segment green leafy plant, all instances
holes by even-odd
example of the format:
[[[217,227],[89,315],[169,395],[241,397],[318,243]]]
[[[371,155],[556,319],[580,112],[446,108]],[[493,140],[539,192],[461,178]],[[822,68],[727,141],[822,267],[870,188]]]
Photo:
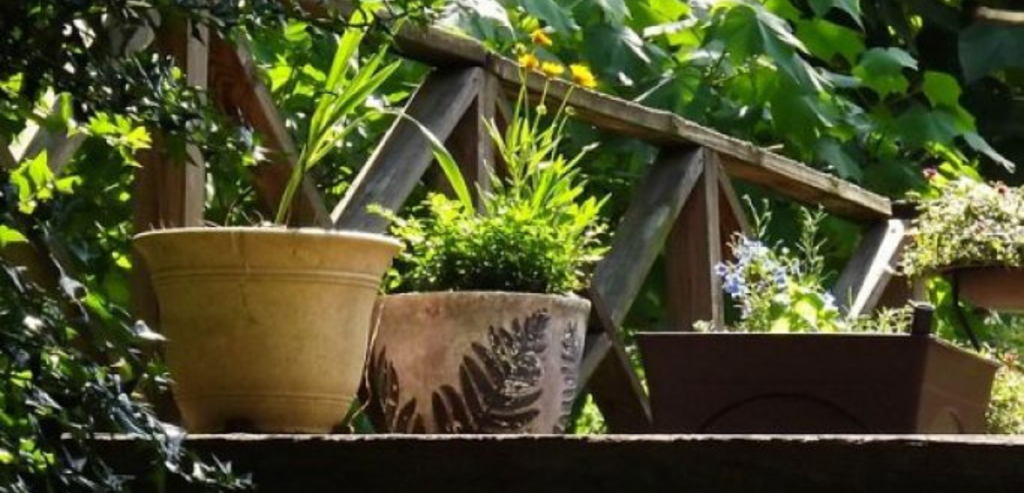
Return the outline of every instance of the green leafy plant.
[[[842,314],[835,302],[834,296],[825,289],[826,274],[821,250],[822,244],[818,232],[824,217],[824,212],[802,209],[802,232],[795,252],[786,247],[767,245],[763,239],[772,214],[765,206],[764,213],[755,214],[755,238],[749,238],[741,234],[735,235],[729,245],[734,259],[716,266],[716,272],[722,278],[724,290],[739,310],[739,318],[733,328],[738,331],[783,333],[806,332],[850,332],[854,331],[899,332],[906,330],[910,322],[908,309],[884,310],[873,317],[850,318]],[[701,330],[719,330],[702,321],[697,327]]]
[[[910,233],[912,240],[905,253],[903,263],[904,272],[909,275],[919,275],[951,267],[978,266],[997,266],[1018,267],[1024,264],[1024,189],[1010,187],[1000,183],[993,185],[963,177],[947,181],[938,174],[933,179],[937,192],[930,195],[917,195],[919,214]]]
[[[998,370],[994,381],[990,403],[986,414],[987,428],[988,433],[997,434],[1024,434],[1024,375],[1018,365],[1015,357],[1003,357],[1004,366]]]
[[[348,135],[359,128],[362,122],[374,116],[376,112],[366,107],[365,102],[400,67],[400,62],[385,63],[387,48],[386,44],[362,66],[358,68],[358,49],[366,33],[363,29],[350,28],[339,38],[331,67],[322,88],[317,95],[318,101],[310,120],[305,144],[293,168],[291,177],[282,196],[276,216],[276,222],[282,224],[287,222],[295,195],[307,173],[321,162],[333,149],[343,146]]]
[[[568,159],[558,149],[570,111],[564,103],[551,114],[547,106],[546,89],[537,106],[531,106],[525,85],[530,68],[523,66],[521,75],[524,83],[507,127],[503,133],[493,121],[485,122],[504,166],[502,175],[492,174],[489,189],[478,189],[479,207],[474,202],[456,163],[444,152],[435,152],[455,192],[455,199],[439,194],[430,195],[423,206],[426,217],[401,218],[383,211],[393,222],[392,232],[408,245],[397,261],[399,275],[393,278],[389,288],[396,291],[495,290],[546,293],[567,293],[583,288],[587,267],[598,260],[604,249],[597,240],[605,228],[599,213],[606,199],[582,198],[585,192],[578,165],[588,148]],[[543,68],[549,76],[565,70],[561,66],[550,65]]]

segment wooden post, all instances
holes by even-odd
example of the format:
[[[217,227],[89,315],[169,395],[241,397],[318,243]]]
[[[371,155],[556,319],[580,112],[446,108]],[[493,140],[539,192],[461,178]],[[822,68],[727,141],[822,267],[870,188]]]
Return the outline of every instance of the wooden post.
[[[667,302],[669,321],[673,330],[690,331],[696,321],[708,321],[717,326],[724,325],[723,299],[720,281],[715,273],[715,266],[722,260],[719,205],[719,176],[717,155],[713,151],[705,150],[702,174],[670,233],[665,249],[667,276]]]
[[[189,145],[185,150],[186,162],[175,161],[165,148],[165,140],[157,129],[151,129],[153,133],[152,149],[141,153],[139,157],[142,166],[136,174],[134,227],[137,233],[156,228],[202,226],[205,190],[205,170],[202,156],[196,147]],[[157,46],[160,51],[173,57],[179,65],[184,68],[189,84],[199,87],[207,87],[208,45],[208,29],[204,26],[190,26],[186,23],[166,20],[157,36]],[[136,315],[155,327],[159,318],[157,307],[147,271],[142,258],[136,255],[133,262],[133,305]]]

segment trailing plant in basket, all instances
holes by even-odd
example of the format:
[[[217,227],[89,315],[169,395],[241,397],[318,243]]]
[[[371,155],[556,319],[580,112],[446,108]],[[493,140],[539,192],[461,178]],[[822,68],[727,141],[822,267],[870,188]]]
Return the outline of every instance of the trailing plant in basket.
[[[599,214],[606,199],[583,198],[585,188],[578,166],[590,147],[568,158],[559,149],[565,125],[571,112],[564,102],[554,110],[548,107],[547,94],[549,78],[539,102],[534,106],[529,102],[525,81],[531,72],[538,69],[551,78],[566,71],[562,65],[539,60],[524,48],[520,60],[523,85],[507,128],[502,132],[492,120],[485,122],[504,167],[504,175],[494,173],[490,178],[490,190],[479,189],[479,208],[475,205],[457,165],[444,152],[435,152],[455,192],[455,199],[437,193],[429,195],[421,209],[422,217],[401,218],[391,213],[376,209],[393,221],[392,233],[408,245],[396,262],[398,275],[393,276],[389,286],[392,291],[488,290],[542,293],[568,293],[582,288],[588,267],[599,259],[605,249],[598,240],[606,227]],[[571,71],[576,82],[594,83],[588,69],[581,66],[571,66]]]
[[[960,178],[948,181],[937,175],[931,178],[939,193],[919,196],[919,214],[911,231],[912,240],[905,253],[903,263],[904,272],[909,275],[918,275],[949,267],[986,266],[1021,267],[1024,263],[1024,189],[1010,187],[1000,183],[990,184],[966,178]]]

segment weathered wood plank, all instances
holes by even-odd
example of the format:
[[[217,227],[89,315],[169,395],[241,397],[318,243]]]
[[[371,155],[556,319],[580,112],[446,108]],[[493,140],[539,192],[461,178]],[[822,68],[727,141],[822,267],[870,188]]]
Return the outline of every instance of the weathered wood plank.
[[[598,325],[598,332],[589,337],[580,380],[593,395],[610,427],[617,431],[638,431],[646,427],[650,419],[649,403],[626,352],[620,327],[669,234],[669,230],[701,175],[703,151],[692,148],[665,149],[649,170],[635,193],[633,200],[615,232],[609,253],[597,266],[589,291],[593,306],[592,324]]]
[[[729,244],[736,233],[749,237],[752,233],[752,229],[741,202],[727,174],[718,166],[719,184],[719,198],[721,250],[723,259],[732,259]]]
[[[573,86],[563,80],[548,80],[538,73],[531,73],[526,80],[531,92],[540,93],[547,84],[547,96],[561,102],[568,95],[570,104],[576,109],[578,118],[604,129],[662,145],[697,144],[716,151],[721,155],[722,164],[730,175],[771,189],[794,200],[811,205],[821,205],[832,213],[857,220],[874,220],[891,216],[891,207],[888,199],[840,179],[808,167],[798,162],[767,151],[749,143],[699,125],[667,111],[657,110],[597,92]],[[506,84],[506,91],[518,91],[521,77],[518,65],[512,61],[493,54],[488,61],[488,69],[498,75]]]
[[[715,272],[715,267],[722,259],[720,225],[718,163],[715,153],[704,149],[703,172],[672,228],[665,246],[665,262],[667,273],[667,306],[671,330],[690,331],[696,321],[708,321],[719,327],[724,325],[724,316],[721,284]]]
[[[186,146],[187,162],[175,162],[166,151],[163,135],[157,130],[153,135],[152,149],[140,153],[139,159],[143,166],[136,172],[134,203],[135,208],[134,229],[136,233],[158,228],[196,226],[202,226],[205,201],[205,170],[202,156],[193,145]],[[207,26],[200,25],[193,27],[183,22],[161,26],[156,41],[158,50],[173,57],[178,65],[185,70],[187,81],[193,86],[206,87],[208,83],[209,39]],[[133,263],[133,312],[156,328],[159,318],[157,305],[144,260],[136,254]],[[201,35],[198,40],[194,33]]]
[[[634,194],[630,205],[615,231],[609,252],[596,268],[590,292],[601,301],[602,316],[609,326],[618,327],[624,319],[665,242],[673,225],[702,174],[704,152],[697,148],[678,148],[664,150],[650,168]]]
[[[848,315],[855,316],[867,315],[874,309],[886,291],[900,260],[902,250],[909,238],[906,234],[909,224],[906,220],[893,219],[879,223],[867,231],[854,255],[849,261],[840,276],[833,290],[837,303]]]
[[[36,157],[45,150],[47,154],[47,165],[55,175],[59,175],[66,165],[81,146],[85,139],[85,134],[78,134],[70,136],[65,132],[53,132],[40,125],[36,130],[18,161]],[[56,103],[51,112],[59,111]]]
[[[249,49],[244,43],[234,44],[214,36],[210,45],[210,89],[215,101],[223,112],[249,124],[264,138],[263,144],[270,150],[268,162],[262,163],[254,169],[254,186],[265,210],[271,214],[275,212],[292,173],[292,169],[298,156],[298,150],[269,91],[263,82],[259,70],[255,65]],[[313,180],[305,179],[293,207],[292,225],[312,225],[327,228],[332,225],[327,207]]]
[[[493,87],[495,83],[493,76],[485,75],[477,95],[448,138],[446,146],[458,163],[471,193],[476,198],[480,190],[486,191],[490,189],[491,182],[490,178],[495,162],[494,144],[484,122],[494,120],[497,94]],[[434,173],[437,188],[451,192],[450,184],[438,167]]]
[[[367,207],[373,203],[395,211],[401,207],[433,160],[429,142],[418,127],[404,118],[398,117],[353,183],[342,202],[333,211],[332,218],[337,228],[376,232],[383,232],[386,228],[386,220],[367,211]],[[412,97],[406,108],[406,114],[418,121],[441,140],[447,139],[470,106],[481,88],[484,74],[480,68],[444,70],[431,74]]]

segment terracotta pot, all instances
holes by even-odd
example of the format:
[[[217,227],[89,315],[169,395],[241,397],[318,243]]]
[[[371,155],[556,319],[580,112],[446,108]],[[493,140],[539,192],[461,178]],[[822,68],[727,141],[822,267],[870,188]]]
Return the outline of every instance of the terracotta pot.
[[[562,296],[495,292],[448,292],[407,294],[382,297],[379,306],[380,319],[368,371],[370,414],[378,430],[402,433],[559,433],[564,431],[575,396],[590,304],[587,300]]]
[[[166,359],[174,381],[174,395],[187,429],[193,432],[215,432],[234,427],[270,432],[328,432],[342,420],[357,391],[365,361],[372,312],[382,275],[401,246],[397,241],[378,235],[303,229],[249,228],[189,228],[152,231],[135,236],[135,244],[149,267],[160,310],[159,329],[167,336]]]
[[[1024,313],[1024,268],[988,267],[973,267],[969,268],[952,268],[944,272],[952,282],[958,283],[960,297],[980,307],[1007,313]]]
[[[655,432],[676,433],[985,433],[985,413],[997,364],[927,336],[854,334],[654,333],[640,333],[638,339],[649,383]]]

